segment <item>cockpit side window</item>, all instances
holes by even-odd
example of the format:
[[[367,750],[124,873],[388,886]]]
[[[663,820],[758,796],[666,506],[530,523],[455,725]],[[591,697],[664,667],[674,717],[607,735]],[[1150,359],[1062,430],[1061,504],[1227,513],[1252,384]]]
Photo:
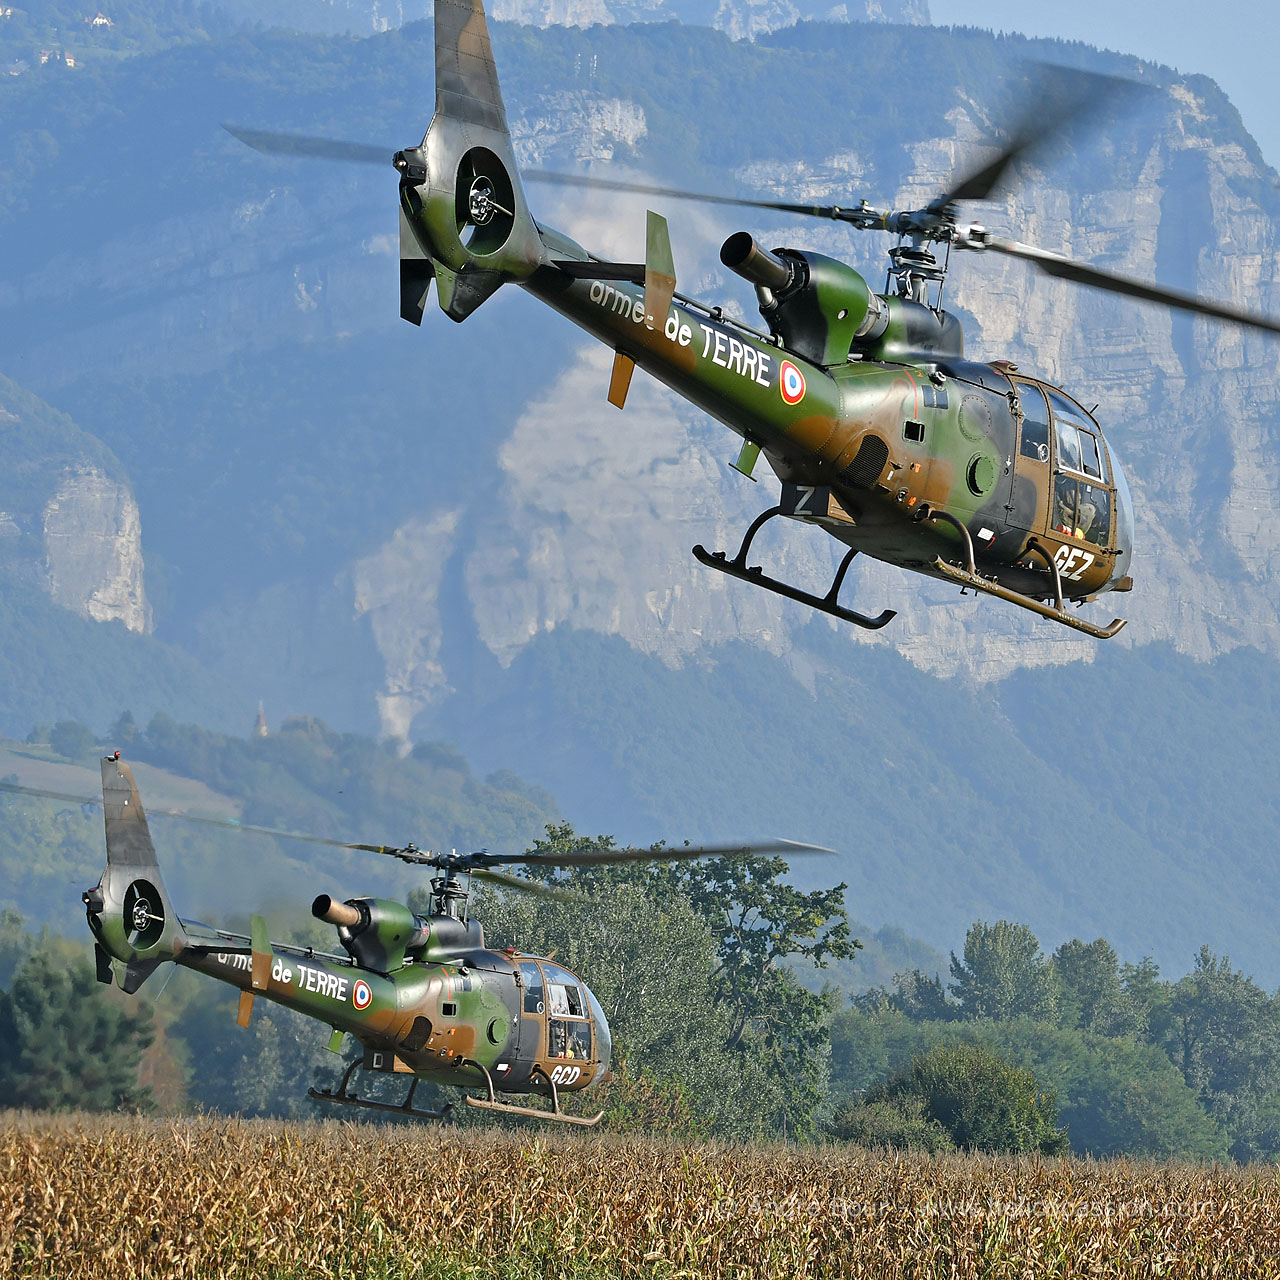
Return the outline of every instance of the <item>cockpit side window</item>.
[[[528,1014],[540,1014],[544,1012],[544,992],[542,974],[536,963],[523,961],[520,966],[524,988],[524,1012]]]
[[[1044,397],[1039,388],[1028,384],[1021,384],[1019,388],[1019,398],[1023,416],[1020,450],[1020,455],[1042,462],[1049,462],[1049,416]]]
[[[541,966],[546,985],[548,1012],[550,1016],[549,1029],[549,1053],[551,1057],[590,1059],[592,1034],[584,990],[578,978],[569,971],[549,961],[542,961]]]
[[[1108,488],[1065,474],[1055,476],[1054,503],[1052,527],[1055,532],[1104,547],[1109,544],[1111,523],[1111,495]]]
[[[1052,407],[1058,453],[1057,468],[1070,470],[1106,482],[1095,426],[1083,410],[1051,387],[1046,391]]]

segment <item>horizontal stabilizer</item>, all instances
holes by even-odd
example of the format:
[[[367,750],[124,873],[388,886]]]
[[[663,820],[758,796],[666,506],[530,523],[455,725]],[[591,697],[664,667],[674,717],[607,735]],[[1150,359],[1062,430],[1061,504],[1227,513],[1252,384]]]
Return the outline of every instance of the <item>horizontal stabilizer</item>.
[[[644,263],[615,263],[596,260],[585,261],[573,260],[555,260],[551,265],[566,275],[576,279],[625,281],[637,284],[644,284],[646,269]]]

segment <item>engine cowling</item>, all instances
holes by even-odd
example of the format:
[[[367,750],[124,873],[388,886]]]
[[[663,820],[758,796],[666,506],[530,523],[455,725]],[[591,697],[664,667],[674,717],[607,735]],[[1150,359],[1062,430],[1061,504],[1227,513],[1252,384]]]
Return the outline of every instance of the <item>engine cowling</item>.
[[[413,913],[404,904],[390,900],[367,898],[339,902],[327,895],[319,895],[312,904],[313,916],[337,925],[339,940],[358,965],[376,972],[389,973],[403,967],[408,952],[420,952],[428,946],[430,932],[429,923]]]
[[[725,265],[756,285],[763,317],[788,350],[822,367],[845,364],[855,341],[871,339],[887,322],[882,302],[854,268],[819,253],[782,248],[771,252],[762,248],[748,232],[738,232],[728,238],[721,247],[721,260]]]

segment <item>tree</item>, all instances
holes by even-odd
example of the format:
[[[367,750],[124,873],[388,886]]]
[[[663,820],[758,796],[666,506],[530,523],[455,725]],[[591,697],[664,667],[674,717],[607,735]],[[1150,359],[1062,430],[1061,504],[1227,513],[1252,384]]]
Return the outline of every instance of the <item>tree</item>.
[[[959,1149],[995,1152],[1062,1154],[1070,1148],[1065,1128],[1059,1126],[1055,1095],[1038,1089],[1032,1073],[1007,1061],[976,1043],[941,1044],[912,1060],[910,1066],[869,1091],[864,1100],[870,1104],[886,1103],[899,1108],[908,1119],[916,1114],[938,1125]]]
[[[844,903],[845,884],[805,894],[780,879],[789,869],[783,858],[719,859],[671,866],[661,871],[687,898],[711,929],[718,955],[715,976],[722,999],[733,1012],[728,1047],[739,1045],[749,1026],[761,1031],[776,1030],[790,1013],[778,998],[783,990],[790,997],[799,984],[777,963],[788,957],[800,957],[823,969],[828,959],[850,958],[861,945],[850,935]]]
[[[601,1005],[611,1030],[616,1081],[603,1087],[600,1097],[608,1126],[616,1130],[647,1130],[652,1127],[689,1136],[713,1135],[748,1140],[768,1133],[785,1102],[779,1082],[767,1076],[761,1065],[725,1048],[730,1013],[719,1004],[713,984],[714,948],[705,923],[679,893],[654,890],[647,880],[626,882],[635,872],[591,867],[589,876],[574,875],[573,882],[582,899],[570,904],[541,897],[480,889],[473,899],[473,913],[484,922],[489,945],[512,945],[528,954],[549,955],[583,977]],[[427,905],[425,892],[413,891],[409,906],[420,911]],[[597,847],[558,828],[558,840]]]
[[[895,991],[888,1001],[914,1021],[950,1021],[958,1016],[957,1007],[947,996],[940,978],[935,975],[922,973],[918,968],[908,972],[895,974],[893,980]]]
[[[126,1011],[113,1001],[96,981],[92,967],[82,959],[67,965],[56,961],[46,949],[34,954],[17,973],[11,991],[0,998],[0,1105],[45,1110],[150,1110],[150,1092],[138,1084],[139,1063],[153,1035],[150,1008],[144,1004]]]
[[[653,1083],[681,1082],[686,1100],[711,1133],[748,1138],[780,1128],[793,1137],[815,1132],[815,1114],[825,1101],[829,1058],[830,995],[805,991],[777,960],[798,953],[821,966],[827,956],[853,953],[843,912],[842,888],[805,895],[778,880],[786,865],[779,859],[675,867],[662,862],[659,846],[653,863],[576,867],[566,883],[586,901],[572,906],[527,897],[487,896],[476,905],[489,936],[541,955],[555,947],[558,959],[584,975],[604,1007],[615,1038],[615,1055],[632,1079],[641,1074]],[[612,847],[611,839],[579,837],[569,824],[552,825],[533,850],[552,862],[587,850]],[[535,880],[560,881],[552,867],[532,868]]]
[[[926,1114],[924,1100],[919,1097],[904,1097],[892,1100],[858,1101],[839,1110],[824,1128],[826,1135],[834,1140],[868,1148],[892,1148],[943,1152],[955,1150],[955,1143],[945,1128]]]
[[[1060,1102],[1060,1118],[1067,1127],[1073,1152],[1098,1157],[1123,1155],[1159,1159],[1225,1159],[1228,1145],[1222,1132],[1160,1048],[1128,1038],[1114,1038],[1076,1029],[1048,1027],[1042,1022],[1023,1020],[974,1026],[974,1034],[992,1050],[1032,1072],[1039,1083],[1053,1089]]]
[[[56,723],[53,727],[49,739],[51,748],[60,755],[74,759],[82,758],[93,751],[96,740],[94,734],[87,726],[72,720],[64,720]]]
[[[1280,1139],[1268,1101],[1280,1091],[1280,1020],[1274,1000],[1241,971],[1233,970],[1228,957],[1216,957],[1207,946],[1200,949],[1193,972],[1174,985],[1170,1003],[1171,1049],[1188,1085],[1197,1091],[1203,1105],[1232,1138],[1231,1154],[1238,1159],[1280,1154]]]
[[[724,1047],[757,1058],[785,1098],[785,1131],[793,1136],[813,1133],[813,1116],[827,1095],[830,1023],[834,1011],[831,991],[809,992],[780,961],[794,956],[824,969],[828,959],[850,958],[861,945],[850,934],[844,902],[845,884],[805,894],[781,879],[789,869],[783,858],[721,859],[656,867],[655,878],[675,886],[707,924],[717,950],[712,977],[718,1002],[729,1012],[729,1031]]]
[[[1138,965],[1124,964],[1120,971],[1122,985],[1127,997],[1134,1001],[1142,1024],[1144,1037],[1149,1043],[1168,1049],[1172,1020],[1170,1009],[1174,985],[1159,978],[1159,966],[1149,957],[1145,957]]]
[[[236,992],[225,985],[192,975],[192,992],[170,1028],[186,1043],[192,1068],[187,1091],[193,1103],[225,1113],[290,1118],[315,1115],[315,1107],[307,1098],[307,1086],[313,1084],[334,1086],[344,1063],[326,1049],[328,1030],[300,1012],[261,1001],[256,1002],[248,1029],[236,1026]]]
[[[1087,944],[1077,938],[1063,944],[1053,954],[1051,966],[1058,983],[1059,1014],[1062,1025],[1113,1037],[1142,1034],[1146,1026],[1145,1012],[1138,998],[1125,990],[1121,980],[1118,958],[1113,948],[1103,938]]]
[[[1054,977],[1040,949],[1040,944],[1028,926],[1006,921],[998,921],[991,925],[978,920],[966,934],[963,963],[952,952],[950,968],[953,980],[950,987],[965,1018],[990,1018],[1000,1021],[1021,1016],[1052,1022],[1056,1013]]]
[[[23,915],[15,909],[6,907],[0,913],[0,990],[9,990],[15,976],[19,969],[30,957],[38,944],[37,936],[25,931]]]

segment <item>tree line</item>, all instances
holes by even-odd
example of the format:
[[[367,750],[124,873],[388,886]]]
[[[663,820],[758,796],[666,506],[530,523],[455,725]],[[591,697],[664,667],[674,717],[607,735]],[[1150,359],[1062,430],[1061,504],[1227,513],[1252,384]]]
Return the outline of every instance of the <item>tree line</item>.
[[[491,945],[550,955],[582,975],[602,1002],[614,1036],[614,1077],[601,1094],[609,1127],[695,1137],[852,1142],[870,1146],[1274,1161],[1280,1154],[1280,1008],[1275,997],[1205,947],[1186,976],[1166,981],[1150,961],[1122,965],[1108,942],[1071,940],[1047,956],[1026,924],[975,922],[946,980],[915,969],[849,999],[834,986],[803,986],[797,973],[855,955],[841,886],[804,893],[788,883],[783,859],[753,858],[534,871],[574,890],[574,902],[483,888],[472,899]],[[325,1029],[285,1009],[261,1009],[246,1032],[235,1026],[233,991],[180,971],[158,1001],[129,999],[97,983],[79,945],[24,930],[15,911],[0,917],[0,1104],[51,1109],[208,1109],[252,1115],[313,1116],[307,1085],[334,1081],[346,1062],[325,1051]],[[551,858],[610,842],[552,823],[533,850]],[[291,940],[325,946],[333,941],[308,919]],[[427,910],[425,888],[409,895],[414,909]]]

